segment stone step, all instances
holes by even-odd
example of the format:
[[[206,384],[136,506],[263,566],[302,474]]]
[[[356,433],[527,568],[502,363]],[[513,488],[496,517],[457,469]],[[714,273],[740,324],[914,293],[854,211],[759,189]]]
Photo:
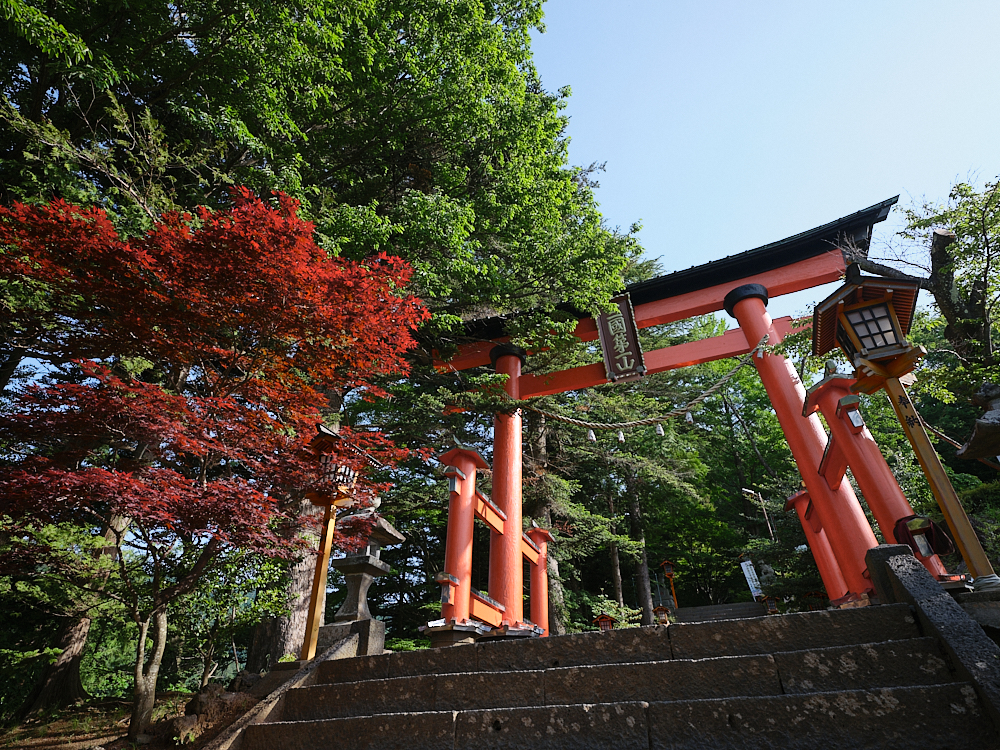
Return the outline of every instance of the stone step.
[[[707,622],[718,620],[759,618],[767,616],[766,608],[761,604],[756,602],[740,603],[680,608],[673,611],[675,621],[684,623]]]
[[[303,721],[406,712],[458,711],[513,707],[644,701],[648,702],[724,698],[732,696],[761,696],[950,683],[956,679],[935,638],[906,640],[759,655],[562,667],[528,671],[472,672],[401,677],[345,683],[320,684],[291,690],[287,696],[282,721]]]
[[[322,663],[317,672],[317,683],[353,682],[423,675],[465,672],[503,672],[626,662],[662,661],[674,658],[697,659],[719,656],[748,655],[914,638],[920,635],[908,605],[900,604],[866,608],[799,613],[773,617],[705,623],[676,623],[672,625],[580,633],[556,637],[498,641],[338,660]]]
[[[355,750],[514,750],[605,748],[648,750],[756,749],[773,748],[814,750],[818,747],[906,749],[917,747],[986,750],[997,750],[997,739],[972,687],[964,682],[939,685],[766,696],[656,702],[628,702],[399,713],[372,716],[250,725],[240,750],[326,750],[331,747],[349,747]]]

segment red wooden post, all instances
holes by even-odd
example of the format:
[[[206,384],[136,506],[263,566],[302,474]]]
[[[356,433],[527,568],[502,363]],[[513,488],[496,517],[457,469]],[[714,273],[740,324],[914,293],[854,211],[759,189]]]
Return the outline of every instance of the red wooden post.
[[[866,551],[879,544],[849,483],[842,481],[835,491],[817,471],[822,460],[827,441],[825,432],[816,414],[804,416],[805,390],[793,366],[780,356],[765,353],[762,357],[754,356],[753,360],[781,425],[799,470],[839,564],[850,594],[861,594],[873,588],[866,576]],[[770,335],[768,345],[780,344],[781,335],[773,326],[766,309],[767,289],[757,284],[739,286],[728,294],[725,301],[725,309],[737,319],[749,342],[757,342],[766,334]]]
[[[547,565],[547,544],[554,539],[548,530],[534,527],[527,530],[526,534],[535,543],[539,550],[539,555],[537,563],[531,565],[530,584],[530,605],[531,621],[543,630],[542,637],[547,637],[549,633],[548,620],[548,588]]]
[[[834,600],[844,597],[848,591],[842,572],[824,530],[818,521],[818,513],[814,519],[811,514],[807,517],[810,500],[808,492],[801,491],[788,499],[785,508],[787,510],[794,508],[800,520],[811,552],[814,558],[829,599]]]
[[[805,411],[821,410],[831,431],[831,437],[843,453],[887,543],[901,543],[895,538],[894,529],[898,519],[913,515],[914,512],[857,409],[857,397],[849,390],[856,380],[852,378],[828,378],[809,391]],[[933,576],[946,575],[947,571],[936,554],[920,560]]]
[[[522,419],[520,409],[510,413],[499,413],[495,415],[494,430],[493,480],[493,500],[506,516],[503,534],[491,533],[490,548],[489,595],[504,606],[503,623],[516,627],[523,619],[523,569],[521,544],[522,526]],[[520,399],[519,381],[524,357],[523,350],[509,345],[499,345],[489,352],[498,373],[509,375],[504,391],[513,399]]]
[[[461,624],[470,619],[470,612],[473,532],[474,528],[476,473],[478,469],[485,469],[489,466],[479,453],[471,449],[455,448],[440,457],[439,461],[444,464],[453,488],[450,495],[445,557],[445,572],[458,579],[458,583],[453,589],[450,603],[442,603],[442,617],[447,621],[454,620]]]

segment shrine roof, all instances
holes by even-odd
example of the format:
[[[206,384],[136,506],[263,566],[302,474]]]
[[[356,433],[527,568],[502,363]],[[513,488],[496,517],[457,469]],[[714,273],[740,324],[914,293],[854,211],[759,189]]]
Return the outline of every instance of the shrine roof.
[[[734,283],[751,276],[793,264],[826,253],[851,241],[865,248],[870,239],[873,225],[885,220],[891,209],[898,201],[899,195],[823,225],[763,246],[696,266],[630,285],[625,289],[630,295],[634,306],[728,283]],[[497,339],[505,335],[504,324],[512,316],[501,316],[466,322],[467,333],[482,340]],[[582,318],[590,317],[589,313],[577,310],[568,305],[560,305],[560,309]]]
[[[657,300],[729,282],[737,282],[752,275],[778,268],[828,252],[848,240],[866,247],[874,224],[883,221],[899,199],[899,195],[829,223],[763,246],[697,266],[627,286],[634,305]]]

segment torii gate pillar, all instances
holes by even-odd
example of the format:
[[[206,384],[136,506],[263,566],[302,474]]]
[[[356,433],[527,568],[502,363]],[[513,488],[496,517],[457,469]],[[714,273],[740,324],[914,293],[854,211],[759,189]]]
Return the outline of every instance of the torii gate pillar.
[[[849,592],[838,563],[825,531],[820,524],[814,505],[810,513],[810,498],[807,491],[800,491],[787,500],[785,511],[794,508],[800,520],[809,547],[826,590],[828,599],[833,600],[841,599]]]
[[[548,569],[547,565],[548,549],[548,543],[554,540],[549,530],[535,527],[528,530],[525,534],[537,545],[539,552],[538,561],[531,565],[530,600],[531,622],[542,630],[542,637],[548,637],[549,633],[548,612]]]
[[[879,544],[849,483],[841,481],[835,490],[817,470],[822,461],[827,441],[825,432],[817,416],[803,414],[806,392],[793,366],[781,356],[765,353],[753,359],[807,489],[838,562],[849,594],[858,596],[874,588],[866,575],[865,554]],[[775,328],[766,309],[768,290],[760,284],[747,284],[736,288],[727,294],[724,304],[726,311],[736,318],[748,342],[756,342],[769,335],[768,345],[781,343],[782,336]]]
[[[506,516],[503,534],[491,533],[490,547],[489,596],[504,606],[503,623],[516,629],[523,620],[522,507],[522,412],[518,409],[510,413],[499,413],[495,415],[494,430],[493,480],[492,496],[495,503]],[[498,374],[506,374],[508,378],[504,390],[512,399],[519,400],[521,368],[524,363],[525,353],[521,348],[504,344],[492,348],[490,356]]]
[[[856,380],[833,375],[811,388],[807,396],[805,412],[814,412],[818,409],[823,415],[831,431],[826,463],[845,463],[849,466],[872,512],[887,543],[905,543],[895,538],[895,525],[901,518],[913,516],[914,512],[869,430],[857,410],[858,397],[850,390]],[[935,553],[928,557],[918,557],[931,574],[936,577],[947,576],[947,571]],[[831,484],[837,480],[837,476],[821,469]],[[839,479],[844,481],[841,469]]]

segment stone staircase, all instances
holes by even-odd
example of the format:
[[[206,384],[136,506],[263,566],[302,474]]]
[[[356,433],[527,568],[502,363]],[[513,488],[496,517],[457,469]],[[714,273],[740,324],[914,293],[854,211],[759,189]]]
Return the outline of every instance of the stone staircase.
[[[736,603],[680,608],[674,610],[673,615],[676,622],[681,623],[707,622],[722,620],[728,620],[749,619],[768,616],[764,605],[758,602],[744,602]]]
[[[315,666],[311,685],[287,690],[262,722],[247,726],[239,750],[305,750],[309,748],[394,749],[653,748],[967,748],[981,750],[998,747],[997,732],[971,684],[960,679],[937,639],[923,636],[907,604],[587,633],[542,639],[484,642],[446,648],[326,661]]]

